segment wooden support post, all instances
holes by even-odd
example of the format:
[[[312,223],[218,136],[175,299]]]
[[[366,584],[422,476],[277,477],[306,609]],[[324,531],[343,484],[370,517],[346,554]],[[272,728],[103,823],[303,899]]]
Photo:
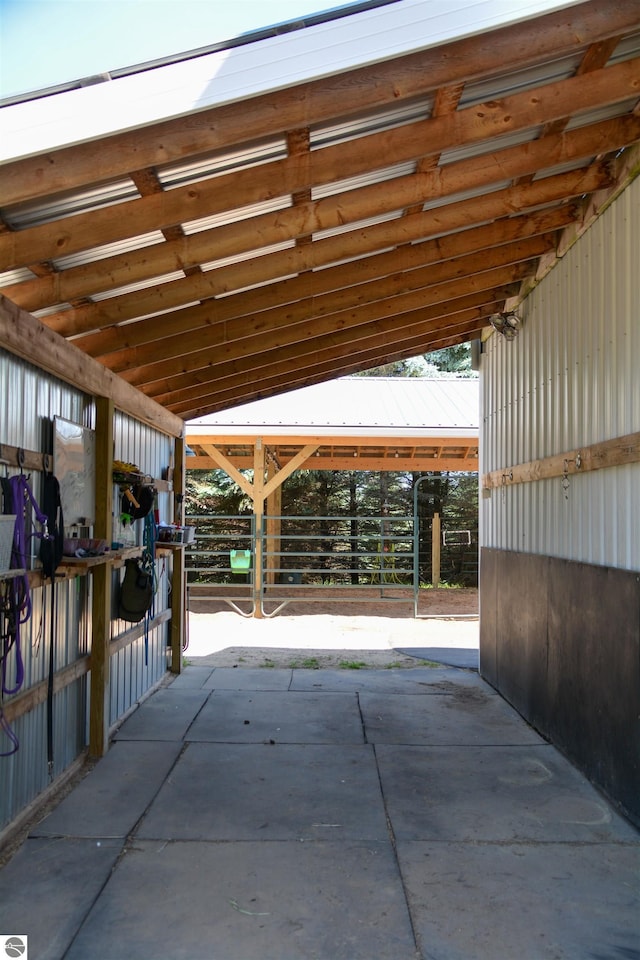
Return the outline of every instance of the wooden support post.
[[[432,586],[438,589],[440,580],[441,554],[441,520],[439,512],[435,512],[433,516],[432,525]]]
[[[255,525],[254,587],[253,595],[254,603],[254,615],[257,619],[262,617],[261,605],[262,559],[262,526],[264,511],[265,487],[265,450],[262,438],[256,438],[254,451],[253,502],[254,509]]]
[[[280,547],[282,487],[278,486],[268,495],[266,503],[266,532],[267,536],[266,543],[266,550],[268,555],[266,559],[266,582],[273,585],[276,580],[275,569],[278,565],[278,555]],[[276,473],[276,465],[270,460],[267,471],[267,479],[269,482]]]
[[[181,671],[187,611],[186,606],[185,573],[185,552],[183,548],[173,551],[172,558],[171,591],[171,621],[170,632],[171,654],[171,672],[178,675]],[[174,454],[174,474],[173,478],[174,494],[174,522],[183,526],[184,520],[185,462],[185,441],[183,437],[175,439]]]
[[[107,564],[96,566],[93,577],[91,670],[90,689],[89,754],[93,757],[101,757],[108,751],[110,688],[110,650],[112,567]],[[113,481],[113,429],[114,407],[113,401],[104,397],[96,397],[96,464],[95,515],[94,536],[112,541]]]

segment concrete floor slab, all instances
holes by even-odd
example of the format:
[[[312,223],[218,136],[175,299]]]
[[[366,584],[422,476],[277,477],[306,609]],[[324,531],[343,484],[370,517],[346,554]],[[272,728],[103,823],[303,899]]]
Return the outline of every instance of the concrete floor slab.
[[[27,936],[29,955],[40,960],[59,960],[64,954],[107,880],[122,848],[122,841],[110,840],[96,841],[84,839],[41,838],[27,840],[9,863],[0,873],[0,929],[3,934],[23,934]]]
[[[31,835],[41,837],[61,836],[99,838],[123,838],[129,834],[152,800],[173,766],[182,748],[182,743],[152,742],[131,742],[121,741],[113,745],[108,753],[65,799],[54,809],[52,813],[32,830]]]
[[[376,745],[383,793],[396,838],[404,840],[475,841],[622,842],[638,839],[636,831],[607,805],[598,792],[549,744],[513,747],[487,746],[408,747]]]
[[[429,646],[427,647],[397,647],[397,652],[418,658],[432,661],[459,668],[474,670],[479,670],[479,650],[477,646],[467,648],[449,646],[445,647]]]
[[[160,843],[140,840],[125,854],[64,960],[110,960],[122,957],[134,960],[311,960],[416,960],[415,943],[393,850],[390,843],[265,842],[259,843]]]
[[[444,696],[407,695],[403,696],[364,692],[360,694],[360,703],[368,742],[379,743],[440,745],[515,745],[540,743],[544,742],[502,698],[494,696],[485,685],[481,688],[460,686]]]
[[[182,742],[120,740],[39,827],[0,874],[0,919],[10,902],[13,932],[26,934],[48,960],[284,960],[630,960],[638,957],[640,834],[473,672],[416,668],[415,677],[402,679],[381,671],[308,672],[324,685],[310,690],[205,690],[196,685],[173,688],[173,697],[209,696]],[[83,857],[91,869],[99,842],[113,859],[98,860],[95,874],[83,872]],[[50,922],[52,933],[44,953],[41,932]]]
[[[289,745],[191,743],[185,750],[137,831],[139,837],[190,840],[388,840],[385,813],[373,751],[370,745]]]
[[[335,693],[314,693],[222,691],[213,691],[209,699],[189,731],[188,740],[193,741],[252,743],[273,741],[277,743],[364,743],[364,737],[356,695]]]
[[[289,669],[280,669],[264,667],[251,668],[217,667],[204,685],[207,689],[224,690],[251,690],[280,691],[289,689],[293,671]]]
[[[200,689],[209,678],[214,668],[211,666],[202,666],[190,664],[184,668],[180,674],[172,678],[171,685],[172,690],[185,688]]]
[[[495,692],[473,672],[427,667],[417,667],[406,669],[316,669],[302,669],[294,671],[290,689],[304,691],[325,690],[337,692],[355,692],[363,690],[388,694],[431,693],[436,694],[449,693],[462,687],[470,687],[480,689],[488,695]]]
[[[143,702],[121,726],[115,736],[115,740],[181,741],[209,695],[209,691],[200,689],[176,689],[171,687],[157,691],[153,696]]]
[[[513,957],[522,960],[628,960],[637,957],[640,928],[640,889],[638,884],[639,844],[499,844],[400,842],[397,849],[414,924],[423,955],[431,960],[494,960]]]

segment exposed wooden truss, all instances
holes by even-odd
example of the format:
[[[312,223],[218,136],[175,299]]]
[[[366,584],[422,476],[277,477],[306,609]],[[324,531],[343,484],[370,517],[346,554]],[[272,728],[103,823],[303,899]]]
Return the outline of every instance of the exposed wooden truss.
[[[227,105],[0,166],[0,273],[1,293],[123,381],[183,420],[481,336],[492,316],[535,282],[542,263],[549,269],[565,231],[579,229],[592,212],[591,196],[619,189],[621,176],[630,174],[625,152],[640,139],[640,0],[590,1],[531,21],[246,100],[241,107]],[[77,198],[104,187],[116,190],[116,198],[84,210]],[[169,189],[168,168],[197,163],[197,171]],[[263,150],[260,163],[228,165],[228,157]],[[322,131],[338,122],[345,133],[323,146]],[[525,68],[537,79],[519,80]]]
[[[478,472],[478,438],[430,437],[427,431],[418,431],[415,436],[401,438],[383,435],[367,438],[355,436],[321,436],[310,433],[297,436],[255,435],[238,437],[231,435],[192,433],[187,429],[186,441],[194,456],[189,456],[186,463],[189,469],[210,470],[231,465],[234,470],[253,469],[256,440],[260,440],[281,470],[295,462],[296,468],[320,470],[350,470],[384,472],[425,471],[447,471]],[[298,459],[302,450],[307,451],[302,461]]]

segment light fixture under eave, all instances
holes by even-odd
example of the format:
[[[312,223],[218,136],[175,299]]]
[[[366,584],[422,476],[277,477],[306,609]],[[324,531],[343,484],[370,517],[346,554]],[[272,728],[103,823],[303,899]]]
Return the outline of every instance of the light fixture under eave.
[[[512,340],[516,338],[522,326],[522,322],[515,312],[511,311],[507,311],[490,316],[490,322],[494,329],[508,340]]]

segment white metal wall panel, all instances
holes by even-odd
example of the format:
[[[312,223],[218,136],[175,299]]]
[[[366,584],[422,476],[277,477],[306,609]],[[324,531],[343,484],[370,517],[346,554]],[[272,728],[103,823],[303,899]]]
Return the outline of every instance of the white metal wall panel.
[[[508,342],[496,334],[487,341],[482,361],[481,394],[481,471],[507,470],[512,466],[640,431],[640,377],[637,370],[640,346],[640,181],[636,179],[572,248],[522,305],[524,326],[516,340]],[[494,492],[481,503],[482,545],[629,569],[640,569],[640,463],[571,476],[566,491],[561,478],[515,485]]]
[[[167,668],[166,644],[167,625],[149,631],[146,656],[144,637],[138,639],[112,656],[110,664],[111,695],[110,704],[110,723],[114,723],[135,704],[141,696],[162,678]],[[116,411],[114,422],[114,457],[127,462],[134,462],[143,473],[159,479],[169,465],[173,445],[171,439],[134,419]],[[154,602],[156,611],[165,610],[168,604],[168,591],[166,561],[160,557],[156,562],[157,591]],[[112,637],[117,638],[133,625],[117,618],[117,594],[124,571],[114,571]],[[168,522],[173,519],[170,513],[171,505],[169,493],[158,493],[158,505],[161,521]],[[133,532],[135,544],[143,544],[144,520],[134,522]],[[119,489],[114,490],[114,530],[119,510]]]
[[[94,410],[92,401],[75,388],[0,350],[0,442],[30,450],[44,450],[47,442],[46,427],[53,417],[60,416],[89,427],[94,426]],[[88,652],[88,625],[82,613],[86,585],[84,577],[57,583],[55,615],[52,611],[50,587],[31,590],[32,617],[21,629],[21,652],[24,664],[24,690],[47,679],[52,620],[55,670],[62,667]],[[48,785],[46,703],[11,724],[20,744],[17,754],[0,758],[0,827],[14,817]],[[53,713],[54,772],[57,776],[78,756],[85,744],[85,709],[87,678],[82,677],[54,696]],[[42,502],[42,473],[33,472],[31,482],[37,501]],[[0,752],[7,751],[11,745],[4,734],[0,734]],[[15,677],[15,652],[8,660],[9,677]],[[5,468],[10,475],[18,472],[18,467],[10,465]],[[38,553],[38,540],[32,540],[32,553]]]
[[[34,451],[46,449],[48,423],[55,415],[95,429],[95,410],[92,398],[0,349],[0,442]],[[21,692],[47,679],[52,620],[55,670],[60,669],[90,652],[91,620],[91,577],[80,576],[57,583],[55,616],[52,612],[50,588],[31,590],[33,614],[20,633],[25,676]],[[20,744],[17,754],[0,758],[0,829],[14,818],[48,786],[46,702],[11,724]],[[150,631],[148,661],[145,666],[144,637],[113,657],[114,677],[111,721],[115,721],[166,673],[166,626]],[[89,676],[84,676],[55,694],[53,707],[54,775],[60,775],[81,752],[88,740]],[[158,478],[169,464],[172,440],[129,418],[117,414],[115,432],[115,457],[137,462],[144,472]],[[167,579],[162,560],[157,560],[159,590],[156,600],[156,610],[166,609],[168,600]],[[170,494],[164,493],[159,496],[161,519],[169,519]],[[31,479],[36,498],[42,502],[41,472],[34,472]],[[117,620],[113,625],[114,637],[131,626]],[[0,730],[0,753],[9,749],[10,743]],[[15,654],[9,656],[9,677],[15,676]],[[16,473],[19,467],[8,466],[7,473]],[[34,540],[33,553],[37,553],[38,542]]]

